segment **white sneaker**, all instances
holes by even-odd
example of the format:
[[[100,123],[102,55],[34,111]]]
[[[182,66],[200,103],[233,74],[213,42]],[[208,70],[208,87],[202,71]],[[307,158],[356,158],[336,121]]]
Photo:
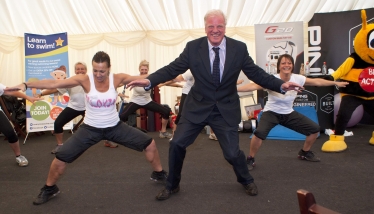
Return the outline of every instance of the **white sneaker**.
[[[27,166],[28,165],[28,161],[24,156],[20,155],[21,156],[16,157],[16,161],[19,165],[20,166]]]
[[[211,133],[209,136],[209,139],[218,141],[217,137],[215,136],[216,135]]]
[[[159,137],[162,138],[169,138],[169,139],[173,137],[173,135],[168,132],[162,132],[160,131]]]
[[[118,146],[119,145],[113,142],[105,140],[107,141],[104,142],[104,146],[106,147],[113,148],[117,148]]]

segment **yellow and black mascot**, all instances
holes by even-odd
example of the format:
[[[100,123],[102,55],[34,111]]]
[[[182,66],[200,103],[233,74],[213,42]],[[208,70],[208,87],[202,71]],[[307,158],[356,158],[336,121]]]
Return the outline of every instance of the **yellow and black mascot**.
[[[355,37],[354,40],[354,51],[336,71],[331,76],[336,80],[342,80],[350,83],[344,88],[340,88],[339,90],[342,97],[338,114],[337,115],[335,123],[335,135],[330,135],[329,141],[325,142],[322,147],[322,151],[327,152],[339,152],[343,151],[348,147],[344,141],[344,133],[347,125],[353,113],[358,106],[363,105],[365,111],[374,117],[374,94],[366,91],[362,89],[359,83],[359,77],[363,69],[370,67],[374,67],[374,24],[367,24],[367,19],[365,10],[361,10],[362,27]],[[374,145],[374,131],[372,137],[369,141],[370,144]]]

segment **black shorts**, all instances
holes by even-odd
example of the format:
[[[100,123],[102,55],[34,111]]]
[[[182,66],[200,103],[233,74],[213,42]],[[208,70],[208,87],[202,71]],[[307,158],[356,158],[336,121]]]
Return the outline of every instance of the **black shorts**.
[[[152,141],[152,138],[143,132],[120,121],[116,126],[104,128],[97,128],[90,126],[86,124],[82,124],[74,134],[66,141],[56,154],[56,158],[64,162],[70,163],[74,161],[90,147],[94,145],[102,140],[108,140],[138,151],[142,151],[149,146]]]
[[[319,132],[321,127],[313,121],[302,114],[294,111],[289,114],[279,114],[271,111],[267,111],[262,113],[258,126],[254,133],[255,136],[263,140],[265,140],[272,128],[279,124],[304,135],[308,136],[315,133]]]

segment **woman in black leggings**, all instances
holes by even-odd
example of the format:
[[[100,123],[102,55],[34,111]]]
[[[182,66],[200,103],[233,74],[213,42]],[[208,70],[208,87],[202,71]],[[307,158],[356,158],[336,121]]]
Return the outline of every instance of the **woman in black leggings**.
[[[3,111],[0,106],[0,132],[4,134],[4,135],[8,140],[8,142],[14,153],[16,157],[16,162],[17,162],[19,166],[26,166],[28,165],[28,161],[21,153],[19,144],[19,140],[17,134],[14,129],[11,123]],[[8,95],[27,99],[28,100],[33,103],[33,102],[41,99],[37,98],[36,98],[28,96],[23,93],[16,91],[18,92],[3,91],[7,87],[6,86],[0,83],[0,96],[4,95]]]
[[[134,87],[133,90],[133,94],[130,100],[129,104],[127,104],[125,108],[120,115],[120,119],[125,122],[128,120],[128,116],[133,113],[140,108],[144,108],[148,110],[161,113],[162,118],[162,125],[159,136],[161,138],[171,138],[173,135],[166,131],[166,127],[170,117],[171,109],[161,105],[153,101],[150,96],[150,91],[145,91],[145,89],[141,87]],[[139,63],[139,69],[140,75],[144,75],[148,74],[149,66],[149,61],[144,60]]]
[[[78,116],[84,116],[85,112],[85,96],[83,88],[81,86],[77,86],[72,88],[67,88],[51,89],[43,90],[39,95],[39,97],[59,92],[61,94],[68,93],[70,97],[67,107],[59,114],[54,123],[54,135],[56,138],[57,144],[55,148],[50,153],[55,154],[63,144],[63,127],[69,122]],[[83,74],[84,76],[87,72],[87,65],[83,62],[77,62],[75,65],[75,75],[79,75]]]

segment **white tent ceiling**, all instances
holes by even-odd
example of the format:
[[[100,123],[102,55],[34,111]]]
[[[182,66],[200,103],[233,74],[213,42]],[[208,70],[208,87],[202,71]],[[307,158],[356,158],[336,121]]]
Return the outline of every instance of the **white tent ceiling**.
[[[87,63],[89,72],[91,70],[90,63],[95,52],[102,50],[108,53],[111,57],[112,64],[111,71],[115,73],[122,72],[137,76],[139,62],[144,59],[150,61],[150,73],[174,60],[181,52],[188,41],[205,35],[203,18],[206,12],[211,9],[221,9],[227,16],[227,24],[226,35],[245,42],[251,55],[255,59],[254,24],[288,22],[302,21],[306,25],[315,13],[323,13],[341,11],[356,10],[374,7],[374,0],[0,0],[0,82],[8,86],[18,84],[23,81],[25,76],[24,55],[24,33],[29,33],[46,35],[67,32],[68,36],[70,76],[73,72],[73,64],[78,61],[83,61]],[[174,89],[164,86],[161,90],[161,102],[174,107],[176,96],[181,94],[180,89]],[[253,104],[249,101],[244,101],[242,105]]]
[[[204,27],[203,17],[208,9],[219,8],[225,12],[228,18],[227,27],[238,27],[251,26],[255,24],[299,21],[308,22],[312,17],[314,13],[320,13],[353,10],[373,7],[374,0],[0,0],[0,17],[1,23],[0,34],[22,37],[25,32],[37,32],[41,34],[52,34],[58,32],[66,32],[70,35],[141,31],[176,30],[198,29]]]

